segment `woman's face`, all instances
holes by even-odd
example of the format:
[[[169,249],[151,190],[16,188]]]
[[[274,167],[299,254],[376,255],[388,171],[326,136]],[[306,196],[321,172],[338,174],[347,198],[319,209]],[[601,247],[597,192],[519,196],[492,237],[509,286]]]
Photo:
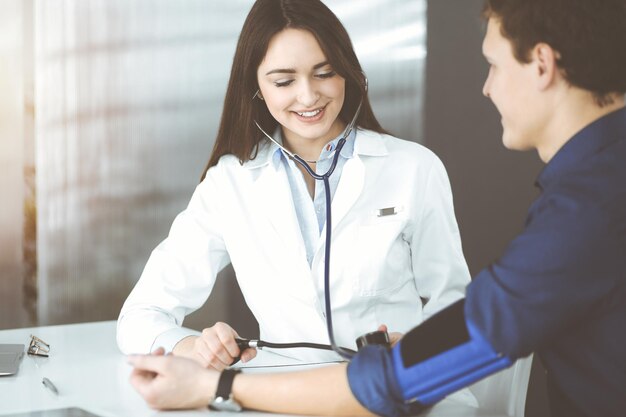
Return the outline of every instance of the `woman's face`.
[[[282,125],[284,137],[288,144],[296,147],[317,145],[321,147],[341,133],[345,126],[338,116],[343,106],[345,93],[345,79],[336,74],[327,60],[316,39],[310,32],[299,29],[285,29],[274,36],[269,44],[267,52],[257,71],[257,76],[260,92],[270,113]]]

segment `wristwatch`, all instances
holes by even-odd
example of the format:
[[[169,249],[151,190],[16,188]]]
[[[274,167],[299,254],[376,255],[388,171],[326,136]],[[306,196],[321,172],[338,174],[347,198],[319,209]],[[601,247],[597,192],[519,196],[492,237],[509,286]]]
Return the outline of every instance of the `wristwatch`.
[[[223,411],[238,412],[242,411],[242,406],[232,397],[232,387],[235,376],[242,371],[238,369],[225,369],[220,375],[215,396],[209,405],[210,410]]]

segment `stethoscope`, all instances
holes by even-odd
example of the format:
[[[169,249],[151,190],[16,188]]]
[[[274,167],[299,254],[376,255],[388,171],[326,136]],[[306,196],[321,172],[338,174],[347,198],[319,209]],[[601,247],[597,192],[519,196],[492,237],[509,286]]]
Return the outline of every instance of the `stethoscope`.
[[[275,144],[293,160],[300,164],[314,180],[323,181],[325,190],[326,228],[325,245],[324,290],[326,324],[330,345],[303,342],[291,343],[273,343],[260,340],[236,339],[240,350],[250,347],[257,348],[267,347],[274,348],[290,348],[299,347],[321,349],[334,351],[346,360],[350,360],[357,352],[351,349],[343,347],[337,345],[334,336],[331,307],[330,292],[330,271],[331,237],[332,222],[331,215],[331,200],[329,180],[335,169],[342,149],[348,137],[353,131],[362,106],[362,98],[352,119],[345,128],[336,146],[330,166],[325,174],[318,174],[309,166],[306,160],[288,150],[284,147],[270,135],[255,121],[254,122],[258,128],[269,140]],[[375,331],[357,338],[357,348],[370,344],[389,344],[387,332]],[[365,76],[365,93],[369,87]],[[259,90],[253,95],[253,99],[258,96]]]

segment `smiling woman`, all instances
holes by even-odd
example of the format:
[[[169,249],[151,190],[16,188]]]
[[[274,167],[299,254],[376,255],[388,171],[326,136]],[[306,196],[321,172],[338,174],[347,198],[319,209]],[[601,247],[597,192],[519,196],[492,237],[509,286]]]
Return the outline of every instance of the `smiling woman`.
[[[312,166],[320,155],[325,145],[340,134],[347,124],[338,117],[343,106],[345,94],[345,79],[338,75],[327,60],[316,39],[310,32],[298,29],[286,29],[274,36],[270,43],[265,57],[259,66],[257,73],[259,84],[259,97],[263,98],[271,115],[281,126],[285,148],[300,156]],[[304,176],[309,193],[313,196],[315,179],[305,172],[304,168],[298,165]]]
[[[286,148],[308,160],[316,160],[325,145],[343,130],[345,124],[338,116],[343,106],[345,93],[345,79],[338,75],[327,60],[316,39],[310,32],[298,29],[286,29],[274,37],[270,43],[265,57],[257,71],[260,91],[270,113],[282,126]]]
[[[167,238],[153,251],[141,277],[120,313],[117,340],[124,353],[148,352],[159,346],[211,368],[224,369],[240,356],[245,363],[257,354],[252,347],[241,352],[235,340],[240,334],[227,323],[217,323],[199,333],[180,327],[185,316],[203,304],[214,286],[216,273],[231,261],[246,301],[259,323],[262,339],[277,343],[309,342],[327,344],[329,340],[326,323],[325,296],[326,259],[330,259],[330,290],[336,344],[356,350],[355,338],[378,329],[388,329],[396,337],[462,296],[470,278],[462,252],[447,175],[439,159],[423,146],[387,135],[377,120],[369,102],[367,80],[344,26],[325,4],[316,0],[256,0],[246,19],[237,45],[216,142],[206,170],[186,210],[177,217]],[[281,352],[305,361],[335,361],[342,358],[334,353],[301,349]],[[307,167],[320,176],[333,166],[326,191],[305,172]],[[324,252],[330,245],[324,239],[326,229],[332,229],[332,258]],[[324,209],[328,199],[332,206],[332,226]],[[308,167],[295,164],[293,153],[307,161]]]
[[[271,91],[268,85],[273,83],[276,89],[291,87],[295,82],[301,100],[309,101],[287,110],[308,111],[315,109],[308,106],[319,104],[318,86],[333,86],[339,79],[342,84],[341,102],[332,104],[339,111],[323,120],[339,132],[341,123],[345,124],[353,117],[362,99],[364,104],[357,120],[357,125],[380,132],[384,132],[372,111],[366,89],[363,70],[354,50],[348,33],[337,17],[320,1],[307,2],[288,1],[281,5],[278,1],[273,4],[255,3],[243,25],[234,58],[220,126],[213,151],[207,169],[216,164],[221,156],[232,153],[244,163],[254,155],[260,140],[259,132],[252,121],[256,120],[265,132],[273,132],[282,122],[283,115],[272,105],[261,105],[249,98],[261,97]],[[309,81],[318,80],[313,89],[302,90],[303,75],[307,79],[305,86],[309,85]],[[277,100],[275,105],[286,104]],[[315,160],[320,153],[309,159]],[[289,18],[283,17],[283,11]]]

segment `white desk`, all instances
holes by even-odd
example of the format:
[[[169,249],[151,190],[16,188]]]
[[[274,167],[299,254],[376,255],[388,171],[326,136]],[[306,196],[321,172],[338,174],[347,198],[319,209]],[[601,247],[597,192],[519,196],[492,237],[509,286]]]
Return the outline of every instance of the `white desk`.
[[[160,412],[149,409],[128,382],[131,368],[117,348],[115,341],[115,321],[91,323],[8,330],[0,331],[0,343],[24,343],[27,347],[31,333],[39,337],[51,345],[50,358],[44,358],[24,355],[17,375],[0,378],[0,415],[56,408],[78,407],[104,417],[124,416],[133,417],[161,416],[172,417],[191,417],[209,414],[207,409],[199,410]],[[430,417],[500,417],[493,414],[485,414],[474,408],[451,400],[445,400],[424,415]],[[275,361],[277,357],[268,352],[262,352],[250,365],[258,364],[264,360]],[[43,377],[49,378],[59,390],[58,396],[44,387],[41,381]],[[271,416],[271,414],[246,411],[245,415],[249,417]],[[222,416],[227,416],[231,413],[218,413]],[[301,367],[288,367],[294,370]]]

